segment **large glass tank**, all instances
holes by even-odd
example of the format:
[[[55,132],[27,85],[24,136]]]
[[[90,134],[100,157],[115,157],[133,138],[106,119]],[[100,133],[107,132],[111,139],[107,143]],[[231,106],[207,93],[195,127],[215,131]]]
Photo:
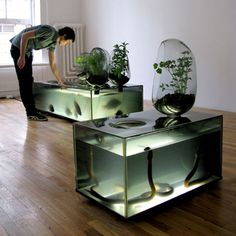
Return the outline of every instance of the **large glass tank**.
[[[222,116],[215,116],[207,114],[194,112],[188,112],[183,119],[163,117],[157,110],[133,113],[126,117],[120,118],[107,118],[90,121],[74,123],[73,128],[74,132],[75,170],[76,191],[100,203],[115,212],[127,218],[168,201],[202,186],[221,179],[222,175],[221,167],[222,163]]]

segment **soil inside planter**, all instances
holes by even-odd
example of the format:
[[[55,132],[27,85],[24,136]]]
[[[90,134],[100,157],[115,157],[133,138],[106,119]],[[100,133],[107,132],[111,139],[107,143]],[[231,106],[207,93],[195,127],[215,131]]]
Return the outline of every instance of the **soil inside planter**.
[[[153,105],[158,111],[169,116],[178,116],[190,110],[193,105],[195,101],[195,95],[193,94],[187,94],[176,93],[172,94],[167,94],[161,98],[156,101]]]
[[[109,74],[109,79],[112,83],[116,85],[121,86],[125,84],[129,81],[129,77],[125,76],[126,75],[121,75],[121,77],[119,78],[113,74]]]
[[[107,74],[106,76],[96,75],[92,75],[94,76],[89,76],[89,78],[87,80],[88,84],[92,85],[93,86],[101,86],[108,82],[108,78]]]

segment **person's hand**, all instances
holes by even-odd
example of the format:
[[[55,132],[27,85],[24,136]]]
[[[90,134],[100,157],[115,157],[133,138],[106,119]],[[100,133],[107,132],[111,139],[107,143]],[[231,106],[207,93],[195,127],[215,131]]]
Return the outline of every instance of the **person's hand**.
[[[64,80],[60,80],[59,79],[58,84],[61,88],[66,88],[66,86],[63,81]]]
[[[17,64],[19,68],[19,69],[23,69],[23,68],[25,65],[25,57],[22,57],[20,56],[17,62]]]

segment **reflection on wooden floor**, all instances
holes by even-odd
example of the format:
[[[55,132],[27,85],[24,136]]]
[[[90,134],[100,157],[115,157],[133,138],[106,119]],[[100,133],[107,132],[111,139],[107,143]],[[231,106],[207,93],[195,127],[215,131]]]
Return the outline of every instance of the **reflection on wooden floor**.
[[[224,117],[223,160],[223,180],[208,188],[193,195],[183,197],[167,205],[155,208],[133,218],[126,220],[95,203],[87,199],[75,192],[72,121],[49,116],[49,122],[28,122],[21,102],[14,99],[0,99],[0,225],[0,236],[25,236],[34,235],[38,236],[57,235],[66,236],[75,235],[79,236],[120,235],[132,236],[169,235],[236,235],[236,173],[236,113],[225,112],[194,108],[194,110],[206,111],[212,113],[222,113]],[[152,109],[151,102],[145,102],[145,110]]]

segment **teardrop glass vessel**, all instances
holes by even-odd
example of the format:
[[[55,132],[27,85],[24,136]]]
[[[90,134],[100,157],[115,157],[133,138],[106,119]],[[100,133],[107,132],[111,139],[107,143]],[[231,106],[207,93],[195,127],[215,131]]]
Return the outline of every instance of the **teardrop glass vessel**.
[[[154,107],[160,112],[168,116],[174,117],[179,116],[185,113],[191,109],[194,104],[196,96],[197,88],[196,68],[196,64],[194,56],[192,52],[188,46],[181,41],[177,39],[170,39],[163,41],[160,45],[156,62],[153,65],[155,72],[153,81],[152,96],[152,102]]]
[[[119,87],[121,87],[125,84],[130,80],[130,68],[128,55],[129,51],[128,52],[127,47],[128,43],[124,42],[123,43],[114,45],[114,48],[110,54],[109,73],[109,79],[111,82],[113,84]]]

